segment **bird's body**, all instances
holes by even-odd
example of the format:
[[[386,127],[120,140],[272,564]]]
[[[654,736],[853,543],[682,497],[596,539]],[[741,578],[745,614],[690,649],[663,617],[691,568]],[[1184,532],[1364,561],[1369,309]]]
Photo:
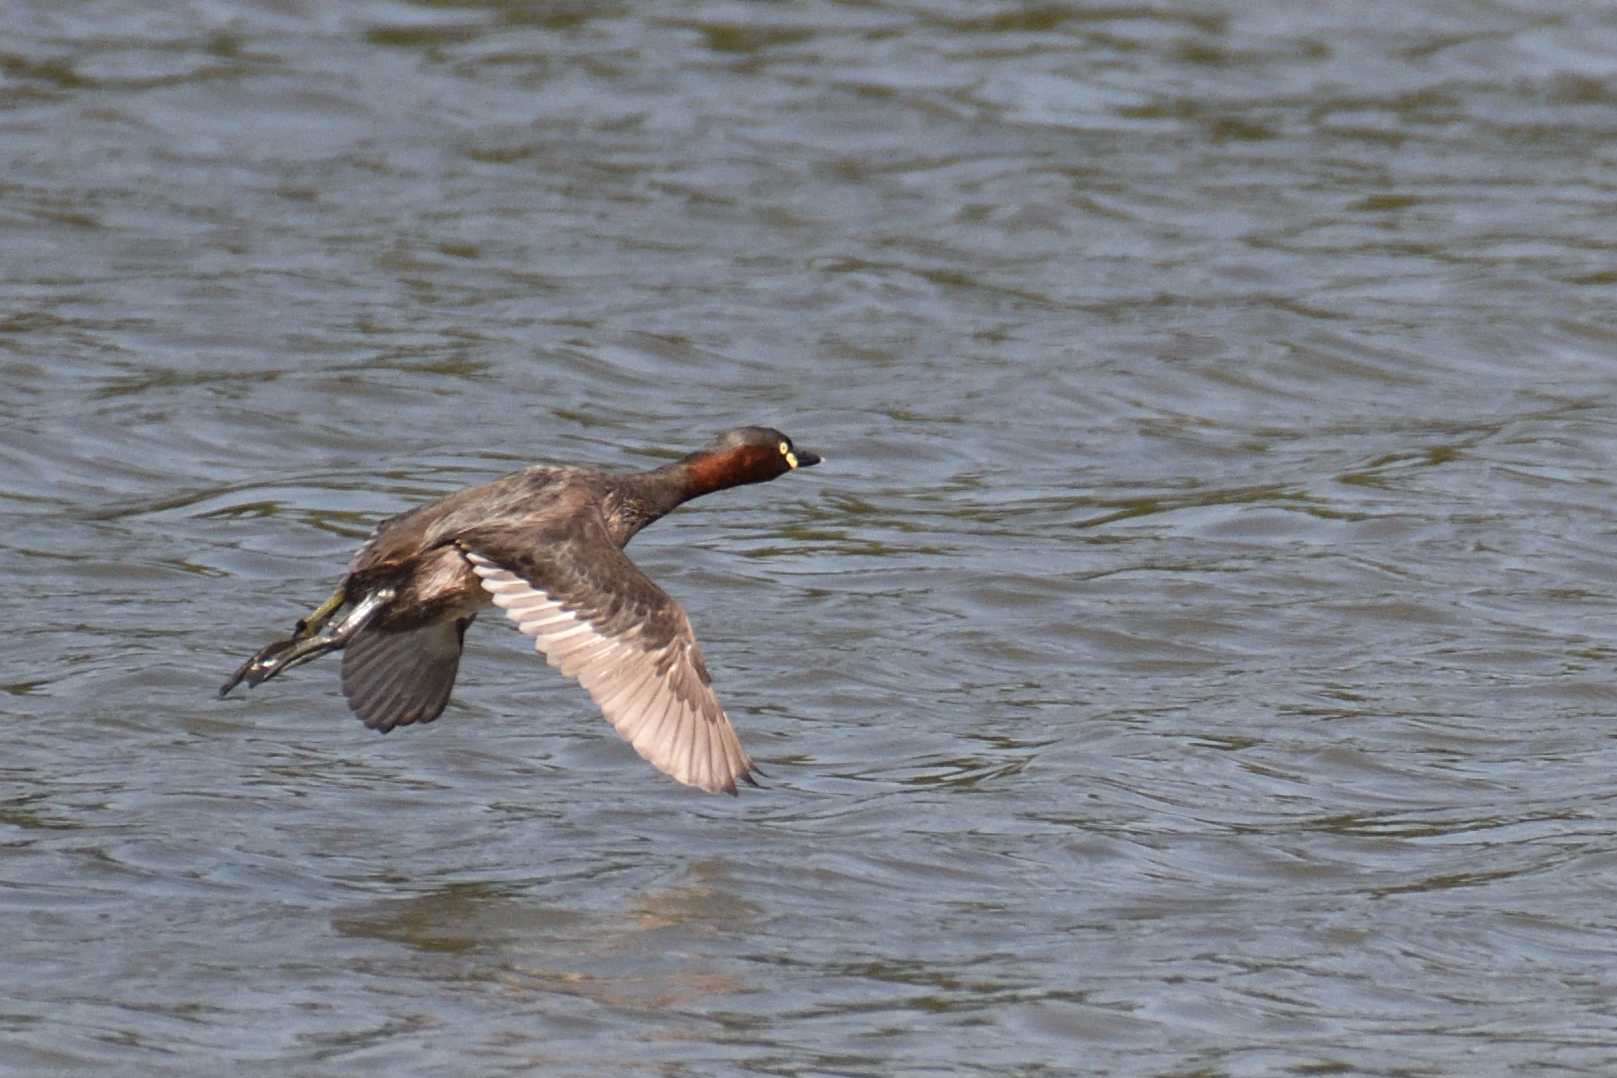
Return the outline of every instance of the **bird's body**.
[[[446,706],[456,677],[464,634],[482,608],[500,606],[552,665],[580,681],[615,727],[650,762],[683,783],[734,793],[737,780],[751,782],[754,769],[718,703],[688,620],[680,606],[631,562],[622,549],[638,531],[689,499],[744,483],[763,482],[820,460],[771,428],[749,427],[728,432],[681,460],[649,471],[622,473],[580,467],[536,465],[381,521],[369,541],[354,554],[335,593],[285,638],[252,656],[221,689],[222,696],[244,680],[251,686],[329,651],[343,650],[342,685],[351,708],[369,727],[382,731],[435,719]]]

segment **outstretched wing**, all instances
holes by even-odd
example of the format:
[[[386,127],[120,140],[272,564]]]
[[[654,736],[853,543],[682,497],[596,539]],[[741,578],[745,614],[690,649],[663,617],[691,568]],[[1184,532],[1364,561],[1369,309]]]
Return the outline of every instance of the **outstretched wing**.
[[[486,590],[552,666],[581,683],[617,731],[650,763],[679,781],[709,791],[735,793],[737,779],[753,784],[753,765],[716,698],[687,617],[677,603],[646,576],[612,543],[598,514],[587,515],[585,534],[514,542],[509,537],[468,534],[459,543]]]

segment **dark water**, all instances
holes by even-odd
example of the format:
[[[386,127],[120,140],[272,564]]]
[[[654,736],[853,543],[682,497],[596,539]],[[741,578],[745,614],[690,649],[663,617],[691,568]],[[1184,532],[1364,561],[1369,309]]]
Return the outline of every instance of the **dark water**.
[[[8,623],[0,671],[0,1067],[15,1073],[445,1074],[1608,1074],[1617,1069],[1616,532],[1616,20],[1597,5],[1460,2],[1232,5],[287,3],[13,4],[0,50],[0,566]],[[822,469],[697,502],[636,540],[634,556],[687,606],[730,714],[772,781],[734,801],[677,788],[620,745],[583,697],[493,619],[479,623],[452,711],[434,726],[378,738],[345,715],[330,662],[220,703],[224,674],[319,598],[377,517],[536,458],[641,467],[740,422],[772,422],[829,457]]]

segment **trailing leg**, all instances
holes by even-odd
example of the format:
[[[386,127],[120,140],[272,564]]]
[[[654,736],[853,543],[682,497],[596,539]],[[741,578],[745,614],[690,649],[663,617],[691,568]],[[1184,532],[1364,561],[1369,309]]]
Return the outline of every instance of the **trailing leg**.
[[[318,607],[307,616],[297,622],[291,639],[299,640],[322,628],[329,619],[346,602],[346,592],[344,586],[340,586]]]
[[[251,688],[286,670],[343,647],[376,616],[380,609],[394,598],[394,588],[383,588],[366,595],[336,626],[310,635],[330,619],[334,600],[340,606],[341,596],[336,594],[300,624],[292,637],[271,643],[249,658],[219,690],[222,698],[244,679]]]

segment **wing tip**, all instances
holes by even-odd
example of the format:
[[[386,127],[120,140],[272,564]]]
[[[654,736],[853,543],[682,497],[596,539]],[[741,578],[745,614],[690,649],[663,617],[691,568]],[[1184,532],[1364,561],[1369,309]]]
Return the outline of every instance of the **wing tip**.
[[[763,772],[749,758],[743,768],[725,779],[724,783],[705,788],[710,792],[722,792],[734,797],[739,797],[739,783],[755,789],[768,789],[754,776],[762,776]]]

